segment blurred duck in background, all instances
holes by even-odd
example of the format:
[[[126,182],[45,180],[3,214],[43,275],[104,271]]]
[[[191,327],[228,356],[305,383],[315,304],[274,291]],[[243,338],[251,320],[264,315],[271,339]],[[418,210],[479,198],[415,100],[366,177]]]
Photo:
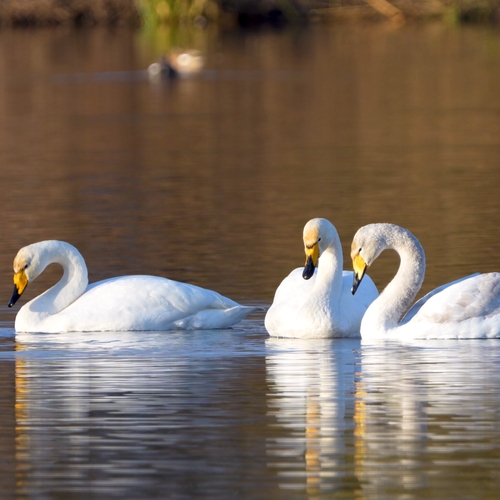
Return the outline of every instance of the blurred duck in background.
[[[200,72],[204,65],[205,61],[203,55],[198,50],[188,50],[184,51],[174,51],[169,54],[163,56],[159,61],[152,64],[148,67],[148,74],[151,79],[163,78],[172,78],[189,76]]]

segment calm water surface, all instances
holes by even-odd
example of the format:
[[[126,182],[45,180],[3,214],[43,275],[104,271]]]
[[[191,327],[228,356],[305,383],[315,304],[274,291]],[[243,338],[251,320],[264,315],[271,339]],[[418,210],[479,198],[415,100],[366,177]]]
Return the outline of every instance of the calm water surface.
[[[14,340],[13,331],[2,333],[1,371],[2,450],[2,497],[71,498],[193,498],[495,498],[500,487],[500,430],[500,341],[441,341],[405,346],[394,343],[364,346],[359,340],[290,341],[266,338],[259,320],[247,320],[232,330],[216,332],[64,334],[58,335],[20,335]]]
[[[209,32],[144,34],[126,31],[0,31],[0,166],[2,193],[2,238],[0,242],[0,295],[6,304],[12,291],[12,259],[21,246],[44,239],[65,239],[79,248],[87,261],[91,281],[132,273],[161,275],[211,288],[244,303],[268,305],[279,282],[293,268],[303,264],[301,229],[310,217],[327,217],[338,227],[346,255],[356,228],[374,221],[394,222],[409,228],[427,249],[428,271],[422,292],[471,272],[500,270],[499,236],[500,216],[500,33],[487,27],[365,26],[310,27],[306,31],[233,35]],[[16,335],[12,327],[16,310],[0,309],[0,498],[222,498],[495,499],[500,489],[500,341],[442,341],[366,344],[358,340],[306,341],[268,339],[260,313],[229,330],[206,332],[60,334]],[[196,78],[163,85],[148,81],[143,71],[171,42],[201,49],[207,56],[207,70]],[[380,257],[370,274],[382,289],[398,266],[394,256]],[[61,273],[57,268],[50,269],[26,290],[27,300],[47,288]]]

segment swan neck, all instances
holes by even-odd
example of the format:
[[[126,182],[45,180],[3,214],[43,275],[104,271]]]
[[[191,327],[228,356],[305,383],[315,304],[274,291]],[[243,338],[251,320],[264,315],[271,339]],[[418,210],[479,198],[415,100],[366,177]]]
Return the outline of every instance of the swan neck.
[[[342,279],[343,257],[342,249],[339,241],[338,243],[334,241],[330,246],[323,251],[319,259],[318,270],[315,287],[322,290],[329,296],[340,296],[342,287]]]
[[[63,269],[63,275],[57,283],[41,295],[30,302],[30,310],[40,312],[46,311],[46,315],[56,314],[68,306],[84,293],[88,285],[88,274],[86,265],[84,259],[77,249],[68,243],[57,241],[49,241],[46,245],[42,245],[40,249],[40,273],[49,265],[55,263],[61,265]]]
[[[400,265],[395,276],[369,309],[370,313],[367,321],[373,321],[385,330],[398,326],[403,316],[412,304],[423,282],[425,274],[425,256],[423,248],[417,239],[408,231],[401,228],[395,228],[388,236],[384,249],[393,249],[400,255]]]

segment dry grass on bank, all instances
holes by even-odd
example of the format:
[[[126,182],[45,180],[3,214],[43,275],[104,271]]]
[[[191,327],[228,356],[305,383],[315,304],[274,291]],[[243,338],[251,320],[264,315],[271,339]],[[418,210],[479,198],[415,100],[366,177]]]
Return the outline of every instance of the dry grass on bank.
[[[68,24],[75,25],[91,25],[100,24],[104,25],[123,24],[140,24],[141,20],[134,0],[0,0],[0,22],[2,26],[9,25],[13,26],[50,25]]]
[[[285,24],[312,20],[331,21],[392,19],[401,22],[411,19],[445,18],[461,22],[500,22],[500,0],[0,0],[0,26],[29,26],[65,24],[74,25],[128,25],[176,23],[191,22],[196,19],[201,19],[205,22],[217,22],[226,20],[231,17],[235,26],[246,26],[256,24]]]

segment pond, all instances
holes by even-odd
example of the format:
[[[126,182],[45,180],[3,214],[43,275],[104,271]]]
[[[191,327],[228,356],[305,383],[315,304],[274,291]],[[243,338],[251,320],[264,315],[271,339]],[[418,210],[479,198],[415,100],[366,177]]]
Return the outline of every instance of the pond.
[[[371,222],[393,222],[412,230],[426,249],[427,273],[422,292],[470,273],[500,270],[499,236],[500,132],[500,30],[482,26],[352,24],[327,26],[313,25],[299,30],[234,33],[195,31],[190,36],[122,30],[5,30],[0,32],[0,159],[3,215],[0,245],[0,290],[5,306],[0,309],[0,451],[0,498],[315,498],[496,499],[500,456],[500,340],[365,344],[360,340],[270,340],[263,326],[264,313],[256,313],[227,331],[111,333],[14,334],[14,318],[19,306],[6,308],[12,289],[12,261],[19,247],[48,238],[69,241],[85,256],[91,281],[127,274],[159,275],[213,289],[244,304],[268,306],[281,279],[304,262],[302,228],[311,217],[326,217],[338,228],[348,269],[350,240],[359,227]],[[149,81],[145,70],[171,43],[204,51],[206,68],[197,76],[170,82]],[[369,271],[380,290],[397,270],[397,258],[387,252]],[[41,293],[61,275],[55,265],[29,285],[19,305]]]

